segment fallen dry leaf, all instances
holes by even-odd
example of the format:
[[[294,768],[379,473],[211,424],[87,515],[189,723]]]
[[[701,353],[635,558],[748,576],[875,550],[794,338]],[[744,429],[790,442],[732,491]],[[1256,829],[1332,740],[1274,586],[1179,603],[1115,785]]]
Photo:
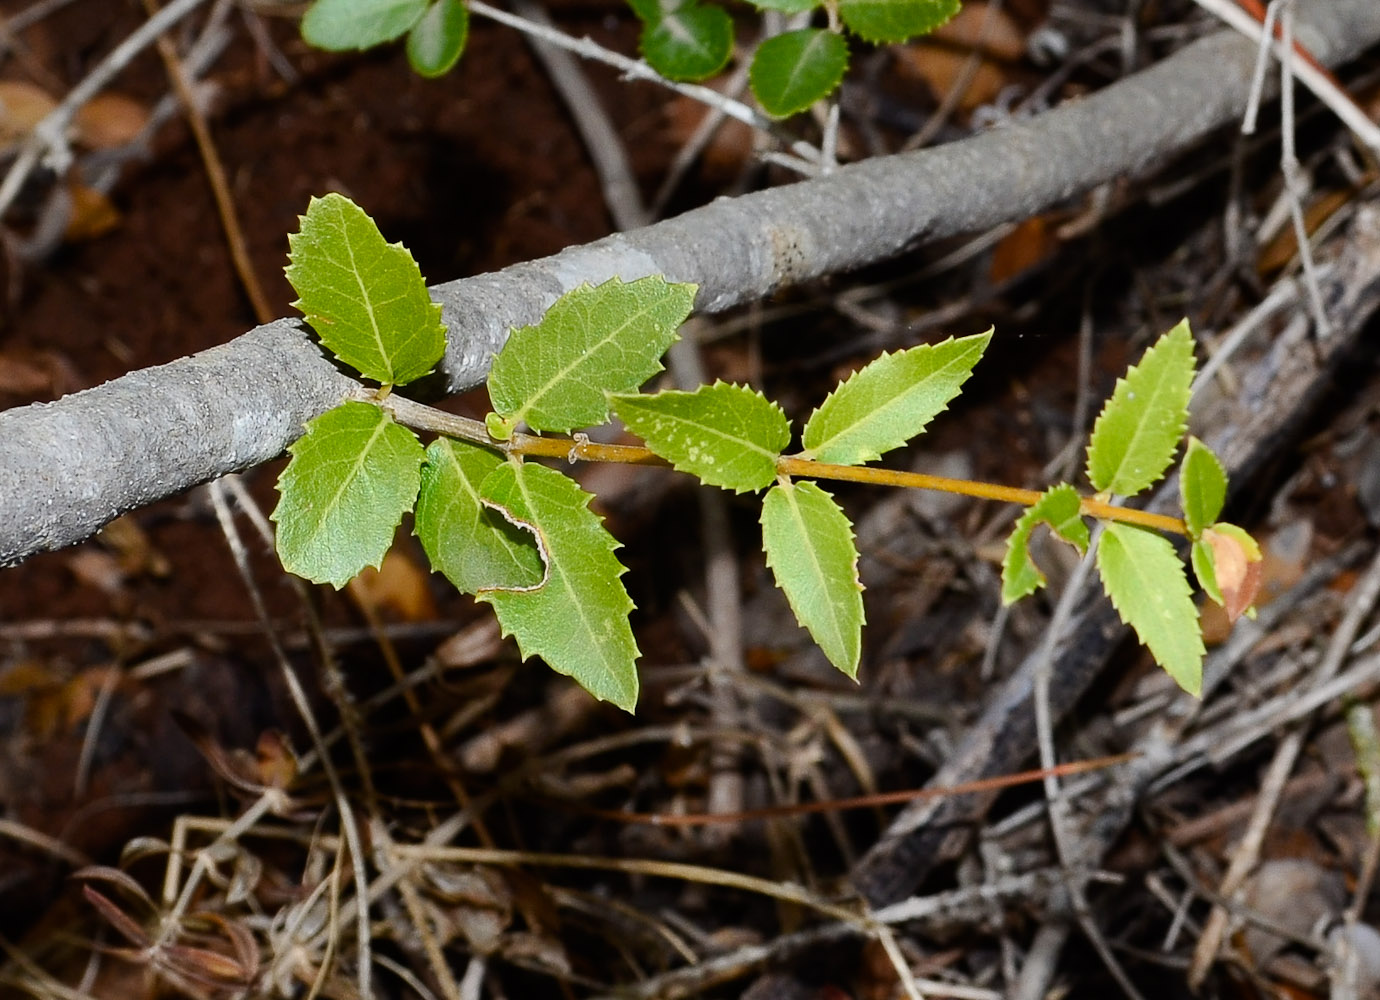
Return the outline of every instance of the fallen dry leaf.
[[[404,621],[412,622],[433,620],[439,615],[429,588],[429,573],[423,569],[406,552],[394,547],[385,556],[379,569],[367,568],[349,584],[349,593],[358,601],[378,611],[388,610]]]
[[[44,90],[36,85],[24,81],[0,80],[0,145],[9,145],[23,138],[57,106],[57,101]]]
[[[93,149],[110,149],[126,145],[138,136],[149,121],[149,112],[145,105],[130,97],[113,92],[107,92],[98,95],[77,111],[74,117],[75,137],[79,142]]]
[[[119,225],[122,217],[111,201],[102,193],[73,181],[67,186],[71,202],[71,215],[64,231],[64,240],[74,243],[91,240],[110,232]]]

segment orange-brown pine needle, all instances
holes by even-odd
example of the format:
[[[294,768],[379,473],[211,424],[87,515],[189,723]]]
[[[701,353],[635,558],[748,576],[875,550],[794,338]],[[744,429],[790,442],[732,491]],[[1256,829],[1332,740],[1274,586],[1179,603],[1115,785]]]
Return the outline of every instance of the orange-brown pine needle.
[[[591,810],[595,815],[625,823],[665,826],[698,826],[788,817],[804,814],[839,811],[902,803],[923,799],[987,792],[1043,780],[1047,777],[1063,777],[1116,766],[1136,758],[1138,753],[1126,753],[1083,761],[1070,762],[1047,769],[1039,769],[983,779],[957,785],[904,790],[826,801],[781,805],[721,814],[685,814],[639,813],[610,810]]]

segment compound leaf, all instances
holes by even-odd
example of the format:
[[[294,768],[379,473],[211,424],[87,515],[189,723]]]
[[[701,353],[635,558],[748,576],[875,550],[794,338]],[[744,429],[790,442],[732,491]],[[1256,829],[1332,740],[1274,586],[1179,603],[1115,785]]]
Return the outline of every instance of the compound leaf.
[[[740,492],[763,489],[776,479],[776,461],[790,440],[790,426],[780,407],[749,387],[717,382],[691,392],[669,391],[653,395],[629,394],[611,396],[614,413],[658,455],[670,461],[676,469],[696,475],[704,483]]]
[[[505,460],[497,453],[469,443],[440,438],[427,448],[415,518],[415,534],[419,537],[434,569],[444,574],[462,593],[475,594],[484,589],[500,587],[516,589],[539,586],[545,577],[545,566],[533,536],[486,506],[480,497],[480,486]]]
[[[792,482],[775,485],[766,496],[761,517],[766,558],[798,621],[805,627],[833,665],[855,680],[860,658],[864,613],[858,569],[858,555],[849,520],[829,494],[811,482]]]
[[[1150,531],[1122,523],[1108,522],[1097,552],[1097,564],[1105,590],[1124,623],[1130,625],[1155,659],[1184,690],[1197,697],[1201,692],[1202,661],[1205,654],[1200,623],[1182,563],[1168,540]]]
[[[366,49],[400,37],[417,23],[426,11],[428,0],[317,0],[306,12],[301,23],[303,39],[315,47],[334,51]]]
[[[1180,487],[1185,523],[1191,538],[1197,540],[1205,529],[1220,515],[1226,496],[1227,476],[1220,462],[1209,448],[1195,436],[1191,436],[1181,465]]]
[[[957,14],[960,8],[960,0],[839,0],[838,7],[840,17],[848,29],[867,41],[876,43],[899,42],[934,31]]]
[[[1059,484],[1047,490],[1036,503],[1026,510],[1015,526],[1009,539],[1002,571],[1002,602],[1009,605],[1045,586],[1046,577],[1030,557],[1028,547],[1032,530],[1040,523],[1048,525],[1058,537],[1075,546],[1080,553],[1085,552],[1089,543],[1089,529],[1080,516],[1081,499],[1070,484]]]
[[[585,284],[560,297],[537,325],[514,330],[494,362],[487,381],[492,405],[509,426],[523,420],[535,430],[565,432],[606,422],[610,408],[606,393],[631,392],[662,368],[660,358],[676,338],[678,328],[691,311],[696,285],[669,283],[657,275],[625,283],[616,277],[594,288]]]
[[[640,50],[647,61],[657,72],[671,80],[686,81],[700,80],[715,75],[727,64],[733,50],[733,24],[730,16],[722,7],[687,3],[672,10],[660,12],[657,16],[646,18],[640,40]],[[650,13],[650,5],[641,2],[633,7],[639,14]]]
[[[779,119],[805,110],[837,88],[847,68],[849,55],[847,43],[841,35],[824,29],[807,28],[773,36],[760,44],[752,61],[749,77],[752,91],[767,113]]]
[[[802,456],[826,463],[853,465],[876,459],[883,452],[902,445],[921,431],[958,393],[990,341],[991,332],[925,345],[880,357],[845,380],[810,417],[804,430]]]
[[[1126,376],[1117,380],[1114,391],[1096,421],[1087,450],[1089,478],[1096,490],[1126,496],[1137,494],[1158,480],[1169,466],[1187,424],[1189,395],[1195,368],[1192,335],[1184,319],[1147,350],[1140,363],[1130,368]]]
[[[328,583],[339,589],[367,566],[379,567],[403,515],[416,501],[424,452],[418,438],[375,404],[347,402],[307,422],[305,435],[288,448],[293,457],[277,482],[281,498],[271,518],[278,524],[276,543],[281,562],[288,571],[318,583]]]
[[[437,78],[449,72],[460,58],[467,40],[469,21],[468,7],[460,0],[436,0],[411,30],[407,38],[406,51],[409,63],[415,72],[426,78]]]
[[[516,637],[522,657],[540,656],[554,670],[570,676],[593,695],[632,712],[639,692],[635,661],[639,653],[627,618],[633,605],[619,578],[625,570],[612,553],[619,546],[588,506],[591,496],[560,472],[532,463],[503,462],[481,485],[481,495],[510,521],[524,526],[536,536],[547,565],[547,581],[535,590],[482,589],[476,597],[492,605],[504,634]]]
[[[400,243],[388,244],[370,217],[346,197],[333,193],[311,200],[298,233],[289,236],[291,265],[285,271],[299,298],[293,305],[302,311],[326,347],[365,376],[386,384],[404,384],[430,372],[445,349],[445,330],[440,320],[441,306],[432,302],[415,260]]]

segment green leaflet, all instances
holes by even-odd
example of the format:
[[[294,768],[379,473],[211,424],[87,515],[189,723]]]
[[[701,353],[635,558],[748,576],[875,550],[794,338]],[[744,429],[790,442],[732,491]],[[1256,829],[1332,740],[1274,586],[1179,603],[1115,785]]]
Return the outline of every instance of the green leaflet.
[[[1216,577],[1215,559],[1210,544],[1203,537],[1192,541],[1190,552],[1190,561],[1196,578],[1205,595],[1220,606],[1224,605],[1225,601]]]
[[[468,7],[460,0],[436,0],[409,33],[406,46],[408,61],[416,73],[427,78],[437,78],[449,72],[460,58],[467,40],[469,21]]]
[[[820,5],[819,0],[748,0],[752,5],[760,10],[775,10],[787,14],[797,14],[812,10]]]
[[[1380,735],[1377,731],[1373,710],[1370,703],[1349,699],[1345,711],[1346,724],[1358,771],[1363,780],[1365,800],[1366,832],[1372,839],[1380,834]]]
[[[640,41],[640,49],[645,59],[657,72],[671,80],[684,81],[701,80],[716,74],[727,64],[733,50],[733,22],[726,10],[716,6],[706,6],[690,2],[648,18],[644,13],[652,6],[646,3],[635,3],[633,8],[645,19]]]
[[[427,0],[316,0],[307,11],[301,23],[302,37],[313,46],[329,50],[365,49],[398,38],[416,24],[426,11]]]
[[[1096,422],[1087,449],[1089,479],[1097,491],[1126,496],[1137,494],[1157,481],[1167,469],[1186,428],[1190,390],[1195,368],[1192,335],[1185,319],[1160,338],[1116,385]]]
[[[847,68],[849,55],[847,43],[841,35],[824,29],[806,28],[770,37],[759,45],[750,67],[750,85],[754,94],[767,113],[778,118],[788,117],[805,110],[837,88]]]
[[[545,579],[545,567],[533,536],[502,517],[483,503],[478,489],[486,478],[505,462],[497,453],[472,444],[441,438],[427,448],[415,520],[415,534],[419,537],[434,569],[444,574],[461,592],[471,594],[497,587],[521,589],[540,586]]]
[[[740,492],[763,489],[776,479],[776,461],[790,440],[790,427],[780,407],[749,387],[719,382],[692,392],[669,391],[651,395],[632,394],[611,396],[614,413],[658,455],[670,461],[676,469],[696,475],[704,483]]]
[[[1196,437],[1191,436],[1181,465],[1180,488],[1185,522],[1191,538],[1197,540],[1205,529],[1216,521],[1224,504],[1227,486],[1227,477],[1221,464],[1211,450]]]
[[[591,496],[564,474],[533,463],[503,462],[481,485],[481,496],[510,520],[527,526],[539,540],[549,572],[545,585],[533,590],[484,590],[476,596],[493,606],[504,634],[516,637],[523,659],[538,655],[554,670],[569,675],[594,696],[609,701],[630,712],[635,708],[639,686],[635,663],[638,652],[627,617],[633,606],[619,578],[625,570],[612,553],[619,546],[588,506]]]
[[[405,384],[431,371],[445,349],[445,335],[440,306],[432,302],[415,261],[401,244],[387,244],[371,218],[349,199],[335,193],[311,199],[299,233],[289,236],[291,263],[285,273],[300,298],[293,304],[302,311],[328,350],[367,377],[385,384]]]
[[[1037,524],[1046,523],[1060,538],[1076,547],[1080,553],[1085,552],[1089,543],[1089,529],[1080,516],[1080,497],[1070,484],[1059,484],[1048,489],[1035,504],[1028,508],[1016,524],[1009,539],[1002,572],[1002,602],[1008,605],[1038,590],[1046,583],[1046,579],[1029,555],[1028,546],[1031,533]]]
[[[957,14],[960,8],[960,0],[839,0],[838,7],[840,17],[847,28],[865,40],[876,43],[899,42],[934,31]]]
[[[1182,565],[1170,541],[1150,531],[1118,522],[1108,522],[1098,548],[1097,563],[1104,588],[1123,621],[1132,627],[1155,659],[1184,690],[1196,697],[1201,693],[1204,649],[1198,615]]]
[[[990,341],[990,332],[883,355],[846,379],[811,416],[804,429],[802,457],[826,463],[853,465],[870,461],[922,432],[930,420],[956,396]]]
[[[833,665],[855,680],[859,664],[864,613],[858,570],[858,556],[850,524],[844,513],[827,493],[811,482],[790,482],[772,487],[765,499],[761,518],[766,559],[801,625],[805,627]]]
[[[271,518],[278,524],[276,543],[281,562],[288,571],[318,583],[328,583],[339,589],[367,566],[379,567],[404,513],[412,508],[417,496],[424,450],[415,436],[376,405],[348,401],[308,422],[305,435],[288,448],[293,457],[277,482],[281,498]]]
[[[492,404],[509,429],[521,420],[537,431],[565,432],[606,422],[610,408],[606,394],[632,391],[662,368],[660,358],[677,336],[677,330],[691,310],[696,286],[669,283],[657,275],[626,283],[616,278],[596,287],[580,286],[560,298],[537,325],[515,330],[493,364],[487,381]]]

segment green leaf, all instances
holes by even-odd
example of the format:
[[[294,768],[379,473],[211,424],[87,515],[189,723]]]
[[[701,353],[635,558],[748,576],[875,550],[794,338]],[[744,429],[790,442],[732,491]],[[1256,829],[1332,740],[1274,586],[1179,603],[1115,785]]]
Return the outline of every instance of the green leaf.
[[[628,0],[630,7],[638,18],[645,24],[659,20],[665,11],[674,10],[674,4],[669,1],[667,7],[663,8],[663,4],[657,0]]]
[[[760,10],[775,10],[789,15],[807,12],[821,6],[821,0],[748,0],[752,5]]]
[[[1088,449],[1088,474],[1095,490],[1126,496],[1137,494],[1157,481],[1168,468],[1187,424],[1189,394],[1195,368],[1192,337],[1186,319],[1160,338],[1116,385],[1094,426]]]
[[[339,589],[367,566],[379,567],[403,515],[416,501],[424,452],[418,438],[375,404],[348,401],[308,422],[305,435],[288,448],[293,457],[277,482],[281,496],[272,518],[278,525],[276,541],[280,561],[288,571],[318,583],[328,583]]]
[[[784,118],[805,110],[835,90],[841,81],[848,64],[848,46],[842,36],[825,29],[808,28],[776,35],[762,42],[755,53],[750,70],[750,85],[755,96],[767,113],[778,118]]]
[[[606,393],[631,392],[662,368],[660,358],[676,338],[678,328],[691,311],[696,285],[669,283],[657,275],[626,283],[616,277],[596,287],[582,285],[561,297],[538,324],[513,331],[502,351],[496,356],[487,381],[493,407],[510,425],[523,420],[535,430],[565,432],[606,422],[610,410]]]
[[[899,42],[934,31],[957,14],[960,8],[960,0],[839,0],[838,7],[840,18],[848,29],[865,40],[876,43]]]
[[[441,306],[432,302],[415,261],[401,243],[388,244],[370,217],[346,197],[333,193],[311,200],[299,233],[289,236],[291,265],[285,271],[299,298],[293,305],[302,311],[326,347],[365,376],[385,384],[405,384],[431,371],[445,349],[445,330],[440,320]]]
[[[671,80],[688,81],[701,80],[719,73],[728,62],[733,50],[733,23],[728,13],[720,7],[688,3],[646,21],[640,40],[640,50],[647,61],[657,72]],[[644,5],[635,8],[640,13]]]
[[[762,523],[766,560],[798,619],[835,667],[855,680],[859,664],[864,613],[858,569],[858,556],[849,520],[828,493],[809,481],[775,485],[768,493],[763,504]]]
[[[567,476],[538,464],[504,462],[481,485],[482,496],[512,521],[526,526],[537,537],[549,569],[546,584],[534,590],[484,590],[476,596],[493,606],[504,635],[515,635],[523,658],[539,655],[555,671],[571,676],[590,693],[632,712],[637,701],[638,681],[635,663],[638,652],[627,617],[633,606],[619,578],[625,570],[612,553],[619,546],[588,506],[591,497]]]
[[[1080,516],[1080,497],[1070,484],[1059,484],[1047,490],[1035,504],[1028,508],[1016,524],[1009,539],[1002,572],[1002,602],[1008,605],[1036,591],[1045,585],[1047,579],[1030,557],[1028,547],[1030,535],[1037,524],[1043,523],[1049,526],[1057,536],[1074,545],[1080,553],[1085,552],[1089,543],[1089,529]]]
[[[1107,593],[1123,622],[1131,626],[1155,659],[1184,690],[1196,697],[1201,693],[1202,661],[1205,654],[1198,615],[1182,564],[1169,540],[1144,529],[1121,523],[1108,522],[1097,552],[1097,565]]]
[[[1196,578],[1205,595],[1220,606],[1225,603],[1216,575],[1215,559],[1212,548],[1208,541],[1200,537],[1191,543],[1190,560]]]
[[[614,413],[658,455],[670,461],[676,469],[698,476],[704,483],[740,492],[763,489],[776,479],[776,461],[790,440],[790,425],[779,407],[751,388],[719,382],[692,392],[668,391],[653,395],[631,394],[610,397]]]
[[[411,30],[407,40],[406,50],[409,63],[417,74],[427,78],[437,78],[449,72],[460,58],[466,43],[469,24],[468,7],[460,0],[437,0]]]
[[[428,0],[317,0],[307,11],[301,23],[302,38],[315,47],[333,51],[366,49],[398,38],[414,26],[425,12]]]
[[[1196,437],[1191,436],[1182,462],[1180,486],[1185,521],[1190,537],[1196,540],[1220,515],[1226,496],[1227,478],[1223,467],[1211,450]]]
[[[928,422],[956,396],[990,341],[991,332],[924,345],[893,354],[885,354],[857,372],[837,388],[811,416],[804,429],[802,457],[828,463],[852,465],[876,459],[883,452],[899,446],[923,431]]]
[[[516,589],[539,586],[545,578],[545,566],[533,535],[511,523],[483,503],[479,489],[484,480],[506,461],[499,454],[476,445],[442,438],[432,443],[427,449],[415,519],[415,533],[421,541],[433,568],[445,575],[462,592],[470,594],[497,587]]]

